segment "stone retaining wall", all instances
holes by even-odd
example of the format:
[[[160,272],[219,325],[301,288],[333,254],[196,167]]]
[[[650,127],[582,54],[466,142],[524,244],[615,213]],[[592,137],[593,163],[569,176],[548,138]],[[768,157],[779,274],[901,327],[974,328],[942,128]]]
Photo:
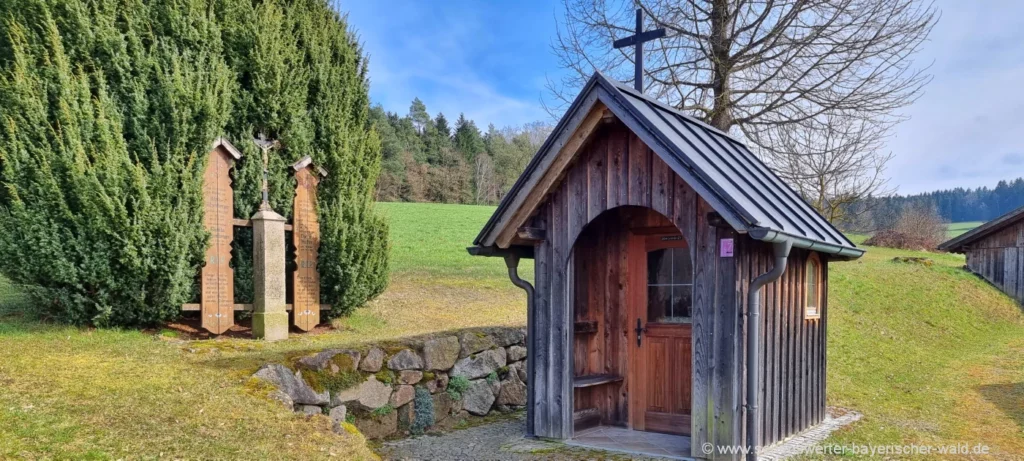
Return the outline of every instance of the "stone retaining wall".
[[[300,413],[329,415],[339,431],[343,422],[353,423],[367,438],[375,439],[421,433],[447,428],[496,411],[507,412],[522,408],[526,403],[525,328],[482,328],[434,334],[385,344],[371,345],[353,349],[331,349],[296,359],[293,363],[265,365],[252,376],[273,385],[272,397]]]

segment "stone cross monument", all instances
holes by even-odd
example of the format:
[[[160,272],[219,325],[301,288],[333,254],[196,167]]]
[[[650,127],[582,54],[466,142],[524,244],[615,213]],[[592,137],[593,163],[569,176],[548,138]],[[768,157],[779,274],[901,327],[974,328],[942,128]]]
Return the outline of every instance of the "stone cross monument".
[[[253,231],[254,307],[252,330],[254,338],[272,341],[288,338],[289,318],[286,310],[285,231],[286,219],[274,211],[269,204],[268,183],[268,155],[270,150],[278,146],[278,141],[267,140],[262,134],[254,141],[262,151],[263,169],[262,202],[258,211],[251,219]]]

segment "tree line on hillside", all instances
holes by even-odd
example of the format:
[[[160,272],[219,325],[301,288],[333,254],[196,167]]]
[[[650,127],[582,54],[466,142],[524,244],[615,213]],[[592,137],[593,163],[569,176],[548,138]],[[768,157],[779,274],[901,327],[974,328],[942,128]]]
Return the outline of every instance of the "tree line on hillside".
[[[871,197],[851,205],[847,215],[852,217],[848,222],[841,223],[845,228],[861,230],[871,230],[889,228],[904,210],[917,209],[932,209],[946,222],[988,221],[1024,205],[1024,177],[1011,180],[1001,180],[993,189],[986,186],[974,188],[956,188],[909,195],[895,195],[883,197]]]
[[[426,106],[419,98],[414,98],[406,115],[386,111],[379,105],[372,107],[370,116],[381,136],[382,150],[382,169],[376,191],[377,201],[433,202],[469,204],[497,204],[514,183],[550,131],[550,126],[541,122],[499,129],[491,123],[483,133],[474,121],[461,114],[453,125],[440,111],[433,118],[428,112]]]

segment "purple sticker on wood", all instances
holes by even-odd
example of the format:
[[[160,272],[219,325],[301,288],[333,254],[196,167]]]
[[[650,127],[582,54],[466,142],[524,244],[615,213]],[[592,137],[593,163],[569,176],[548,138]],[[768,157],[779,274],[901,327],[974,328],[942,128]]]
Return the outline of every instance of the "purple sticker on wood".
[[[734,240],[731,238],[726,238],[721,240],[720,241],[720,257],[734,257]]]

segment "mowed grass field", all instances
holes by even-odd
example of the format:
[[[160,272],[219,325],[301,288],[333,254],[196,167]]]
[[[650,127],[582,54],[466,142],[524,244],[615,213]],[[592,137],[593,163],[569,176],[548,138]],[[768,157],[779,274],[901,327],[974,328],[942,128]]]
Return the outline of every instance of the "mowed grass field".
[[[0,281],[0,458],[87,459],[182,458],[368,459],[374,456],[360,437],[332,434],[323,419],[298,417],[266,400],[246,379],[260,364],[322,349],[461,327],[524,324],[525,296],[509,282],[501,259],[470,257],[465,250],[494,209],[490,207],[383,203],[378,208],[390,218],[392,231],[391,284],[386,293],[348,318],[335,321],[336,330],[316,335],[295,335],[287,341],[270,344],[240,339],[181,341],[166,333],[83,329],[34,322],[17,313],[33,306],[18,288]],[[1017,304],[961,268],[963,257],[870,248],[863,260],[830,265],[828,384],[828,404],[861,410],[865,418],[831,437],[831,442],[881,445],[904,444],[985,443],[997,455],[993,459],[1016,459],[1024,451],[1024,320]],[[891,262],[894,256],[927,256],[936,262],[931,266]],[[532,279],[528,260],[521,271]]]
[[[947,225],[947,236],[950,238],[956,237],[973,229],[983,224],[983,221],[973,221],[969,222],[961,222],[951,223]]]

